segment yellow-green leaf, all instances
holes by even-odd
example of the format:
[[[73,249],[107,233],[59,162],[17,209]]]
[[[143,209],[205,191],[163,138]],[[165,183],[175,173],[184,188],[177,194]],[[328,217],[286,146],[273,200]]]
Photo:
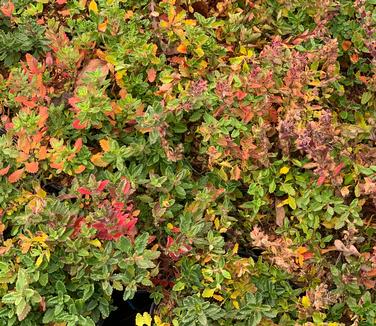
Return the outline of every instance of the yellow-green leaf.
[[[43,254],[41,254],[37,259],[35,265],[37,267],[38,267],[42,264],[43,260]]]
[[[291,209],[296,209],[297,205],[296,207],[296,202],[294,197],[289,196],[288,199],[288,203]]]
[[[215,289],[205,288],[202,294],[203,299],[204,298],[208,298],[212,297],[215,291]]]

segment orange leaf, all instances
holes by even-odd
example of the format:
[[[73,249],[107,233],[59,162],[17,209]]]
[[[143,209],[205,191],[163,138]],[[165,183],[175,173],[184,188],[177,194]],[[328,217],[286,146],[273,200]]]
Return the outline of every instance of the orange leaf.
[[[82,173],[86,168],[84,165],[81,165],[79,166],[75,169],[74,170],[75,173],[78,174]]]
[[[99,142],[101,147],[104,152],[108,152],[110,149],[110,145],[109,141],[105,139],[101,139]]]
[[[187,52],[187,48],[186,44],[182,43],[177,47],[177,51],[180,53],[186,54]]]
[[[54,168],[58,170],[62,170],[64,166],[64,163],[62,162],[58,163],[50,163],[50,167]]]
[[[36,74],[39,73],[38,65],[38,61],[33,56],[28,53],[26,55],[26,61],[28,65],[29,69],[32,74]]]
[[[8,180],[10,183],[14,183],[18,181],[21,177],[24,171],[23,167],[22,169],[17,170],[10,175],[8,176]]]
[[[90,160],[91,160],[91,162],[95,165],[99,167],[105,167],[110,163],[105,162],[103,159],[103,157],[101,153],[96,153],[98,154],[93,155]]]
[[[353,63],[357,63],[359,59],[359,58],[358,54],[355,53],[351,55],[350,58],[351,62]]]
[[[152,68],[148,70],[147,73],[147,77],[149,82],[151,83],[155,81],[156,77],[156,70],[153,68]]]
[[[8,1],[8,4],[5,4],[0,8],[2,13],[7,17],[11,17],[13,12],[15,8],[13,3],[10,1]]]
[[[376,277],[376,268],[375,268],[371,270],[366,272],[366,275],[369,277]]]
[[[104,33],[106,31],[108,22],[108,21],[107,17],[106,20],[102,23],[98,24],[98,31]]]
[[[348,40],[346,40],[342,42],[342,48],[344,51],[348,51],[352,44],[352,42]]]
[[[38,152],[37,151],[37,156],[39,160],[44,160],[47,156],[47,147],[45,146],[41,146]]]
[[[39,168],[39,163],[37,162],[29,162],[31,163],[26,162],[25,165],[26,171],[30,173],[34,173],[38,172]]]
[[[8,173],[9,169],[10,169],[10,165],[7,166],[7,167],[0,169],[0,176],[3,176]]]

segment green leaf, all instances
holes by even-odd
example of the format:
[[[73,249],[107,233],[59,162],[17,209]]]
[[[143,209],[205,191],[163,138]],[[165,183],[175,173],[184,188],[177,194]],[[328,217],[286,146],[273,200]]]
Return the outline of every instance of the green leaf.
[[[185,287],[185,283],[184,283],[180,281],[176,283],[172,289],[172,290],[177,292],[183,290]]]
[[[231,278],[231,274],[226,270],[222,270],[222,274],[225,278],[230,280]]]
[[[135,250],[137,254],[142,254],[145,249],[146,248],[149,237],[149,234],[147,233],[143,233],[136,238],[134,246]]]
[[[372,93],[370,92],[364,92],[362,95],[361,100],[361,104],[363,105],[367,103],[372,97]]]

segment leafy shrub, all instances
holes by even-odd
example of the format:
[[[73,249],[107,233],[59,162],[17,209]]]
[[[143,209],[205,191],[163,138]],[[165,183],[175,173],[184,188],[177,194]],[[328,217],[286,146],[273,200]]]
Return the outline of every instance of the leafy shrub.
[[[158,307],[152,317],[147,313],[137,315],[136,325],[351,325],[375,325],[376,254],[374,212],[376,206],[375,11],[373,0],[307,1],[182,1],[61,0],[37,1],[0,1],[0,218],[0,324],[12,325],[95,325],[113,310],[112,291],[122,291],[124,300],[132,299],[137,290],[147,290]]]

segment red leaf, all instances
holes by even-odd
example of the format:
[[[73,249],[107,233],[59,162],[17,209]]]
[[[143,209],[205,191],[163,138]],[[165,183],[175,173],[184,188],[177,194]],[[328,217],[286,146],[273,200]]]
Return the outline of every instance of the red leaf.
[[[82,147],[83,143],[82,138],[78,138],[80,139],[77,139],[74,145],[75,151],[76,153],[80,151]]]
[[[129,193],[130,188],[130,184],[127,180],[123,189],[123,194],[126,195]]]
[[[30,173],[34,173],[38,172],[39,168],[39,163],[37,162],[29,162],[31,163],[26,162],[25,165],[26,171]]]
[[[7,167],[0,169],[0,176],[3,176],[8,173],[9,169],[10,169],[10,165],[7,166]]]
[[[170,236],[167,237],[167,242],[166,247],[168,248],[174,243],[174,239]]]
[[[318,179],[317,181],[317,185],[319,186],[323,184],[325,182],[326,176],[325,175],[321,175]]]
[[[97,191],[103,191],[106,186],[108,185],[109,181],[110,180],[103,180],[102,182],[101,180],[97,189]]]
[[[78,187],[78,192],[83,195],[90,195],[91,193],[92,192],[88,189],[84,187],[80,187],[79,189]]]
[[[73,121],[72,126],[76,129],[85,129],[87,124],[85,123],[86,124],[81,124],[80,120],[78,119],[77,119]]]
[[[9,0],[8,3],[9,4],[5,4],[0,8],[2,13],[7,17],[11,17],[13,12],[15,8],[13,3]]]
[[[10,183],[14,183],[18,181],[21,177],[24,171],[23,167],[22,169],[17,170],[10,175],[8,176],[8,180]]]
[[[236,95],[237,99],[241,101],[242,100],[247,96],[247,93],[244,92],[239,90],[240,91],[237,91],[235,95]]]
[[[147,73],[148,81],[151,83],[155,81],[156,77],[156,70],[153,68],[152,68],[148,70]]]
[[[62,5],[66,3],[68,1],[66,0],[56,0],[56,2],[58,5]]]
[[[336,166],[333,172],[333,175],[336,176],[337,176],[345,165],[342,161],[341,163]]]
[[[76,103],[77,104],[81,101],[80,98],[76,97],[72,97],[68,99],[68,103],[72,106],[74,112],[78,112],[81,110],[77,107]]]

